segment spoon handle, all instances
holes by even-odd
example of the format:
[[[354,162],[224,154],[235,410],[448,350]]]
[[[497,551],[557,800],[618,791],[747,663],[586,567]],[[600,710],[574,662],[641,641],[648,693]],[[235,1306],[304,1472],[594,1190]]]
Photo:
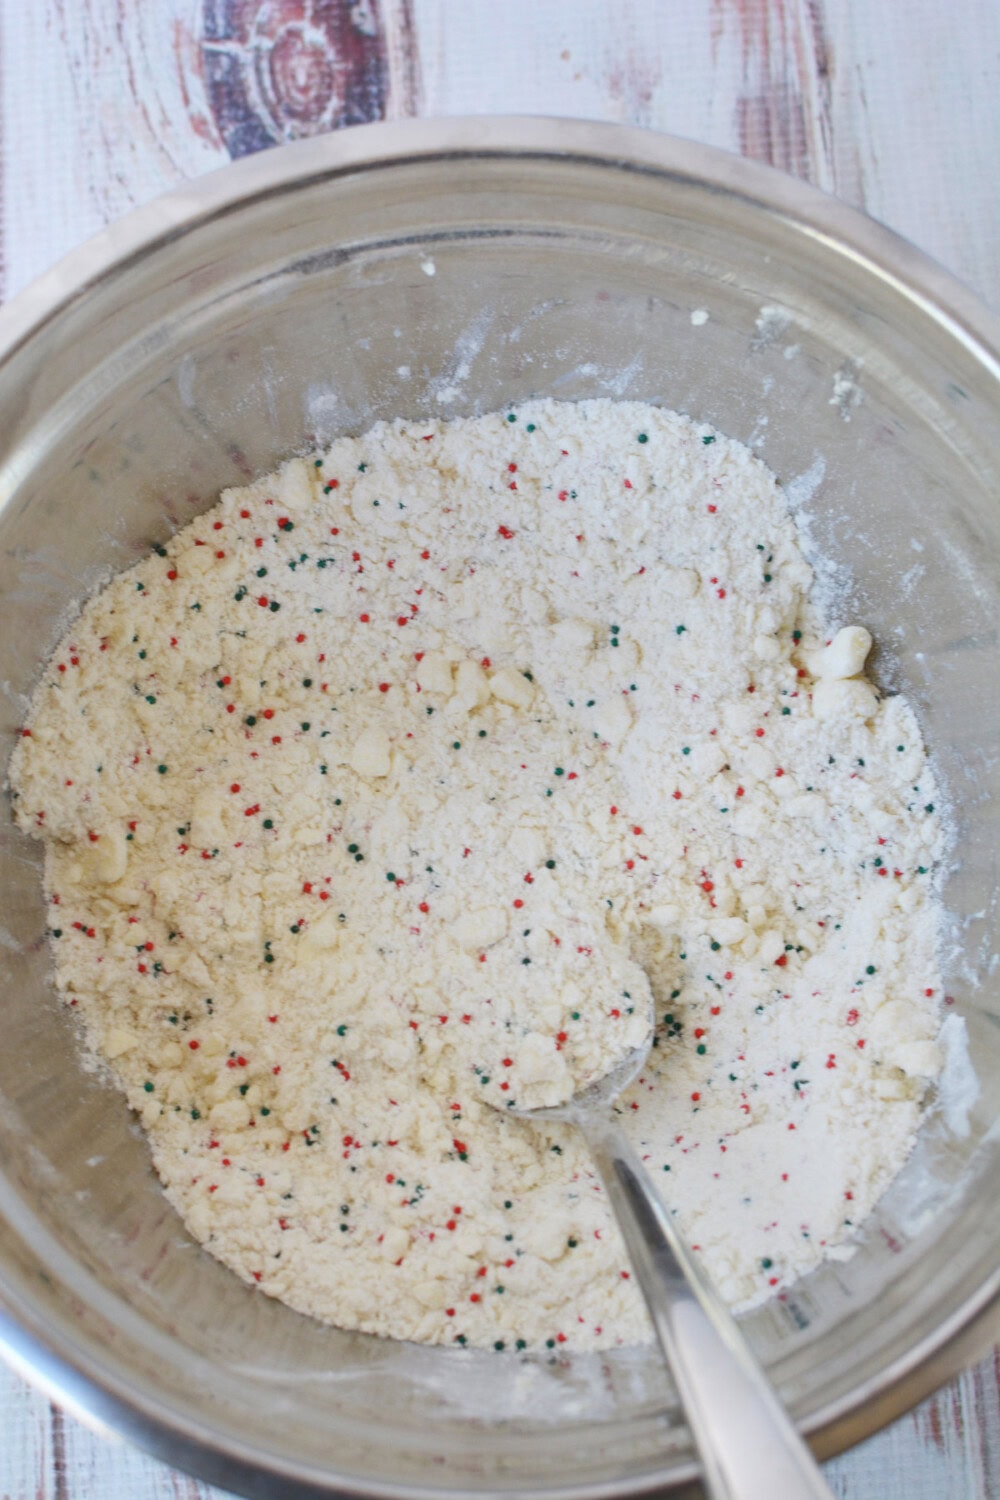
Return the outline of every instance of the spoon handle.
[[[832,1500],[832,1495],[813,1457],[771,1387],[730,1312],[673,1225],[635,1151],[611,1116],[582,1111],[572,1117],[584,1134],[606,1188],[657,1333],[680,1394],[686,1418],[701,1457],[705,1487],[712,1500]]]

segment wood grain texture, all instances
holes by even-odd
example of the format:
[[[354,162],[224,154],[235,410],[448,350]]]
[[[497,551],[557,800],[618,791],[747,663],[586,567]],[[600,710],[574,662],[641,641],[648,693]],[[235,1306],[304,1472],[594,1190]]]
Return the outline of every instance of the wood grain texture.
[[[1000,309],[1000,181],[995,164],[1000,108],[1000,5],[991,0],[616,0],[351,0],[33,0],[0,10],[0,295],[7,297],[104,224],[177,184],[249,151],[362,120],[428,114],[515,112],[599,118],[651,126],[714,144],[781,167],[869,211],[929,251]],[[834,1492],[848,1500],[1000,1500],[1000,1362],[995,1354],[882,1434],[826,1467]],[[8,1371],[0,1369],[0,1500],[220,1500],[221,1494],[75,1422]]]

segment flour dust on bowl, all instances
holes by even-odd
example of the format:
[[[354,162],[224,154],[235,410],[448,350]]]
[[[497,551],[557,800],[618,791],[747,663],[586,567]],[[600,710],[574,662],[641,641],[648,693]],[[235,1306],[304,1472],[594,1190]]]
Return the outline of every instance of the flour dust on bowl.
[[[838,623],[865,622],[878,644],[870,673],[913,703],[955,826],[941,893],[951,916],[945,947],[947,1063],[914,1154],[862,1230],[852,1257],[823,1265],[747,1317],[747,1331],[783,1397],[824,1454],[857,1440],[948,1376],[995,1328],[998,1160],[990,1110],[1000,1065],[991,981],[995,934],[999,382],[991,317],[936,267],[884,231],[797,183],[708,150],[610,126],[481,120],[368,127],[249,160],[138,213],[80,251],[3,312],[0,406],[4,419],[0,575],[6,606],[3,715],[12,749],[43,665],[85,596],[206,510],[220,492],[383,419],[453,418],[515,408],[538,396],[570,402],[609,396],[667,407],[750,446],[778,477],[824,568],[820,583]],[[6,1045],[0,1058],[2,1161],[0,1304],[7,1353],[59,1395],[183,1466],[248,1493],[522,1492],[596,1496],[684,1484],[695,1473],[689,1443],[659,1359],[645,1347],[535,1356],[399,1345],[317,1324],[248,1288],[198,1248],[162,1195],[144,1142],[106,1080],[82,1068],[72,1021],[51,989],[38,849],[4,820],[2,886]]]

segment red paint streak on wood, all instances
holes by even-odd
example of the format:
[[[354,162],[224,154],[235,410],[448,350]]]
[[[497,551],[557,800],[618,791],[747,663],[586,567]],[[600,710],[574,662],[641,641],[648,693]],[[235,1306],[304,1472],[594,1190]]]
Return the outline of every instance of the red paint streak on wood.
[[[662,62],[659,56],[640,53],[630,48],[623,60],[615,59],[610,66],[606,80],[608,98],[616,104],[619,118],[631,124],[650,126],[655,125],[654,106],[656,90],[662,79]]]
[[[180,18],[175,18],[173,25],[173,50],[186,118],[193,131],[198,137],[219,150],[223,150],[223,143],[214,122],[199,109],[195,109],[187,79],[192,75],[204,83],[203,52],[189,26]]]
[[[422,81],[416,26],[413,13],[412,0],[383,0],[383,12],[389,67],[389,95],[386,111],[387,117],[415,117],[422,113],[423,98]]]
[[[717,55],[725,34],[734,30],[738,44],[741,75],[734,103],[735,125],[741,155],[772,164],[808,180],[826,182],[832,152],[830,90],[833,61],[821,0],[803,0],[802,6],[783,0],[712,0],[711,35],[713,54]]]

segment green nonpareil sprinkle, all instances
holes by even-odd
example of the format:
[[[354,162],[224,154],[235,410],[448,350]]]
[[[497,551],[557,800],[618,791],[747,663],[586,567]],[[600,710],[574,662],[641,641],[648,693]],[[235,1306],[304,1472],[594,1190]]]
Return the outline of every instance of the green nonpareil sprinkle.
[[[158,773],[162,775],[167,773],[168,769],[167,764],[158,764],[157,769]]]
[[[150,1081],[146,1081],[143,1086],[146,1093],[151,1093],[154,1091],[154,1084]]]

